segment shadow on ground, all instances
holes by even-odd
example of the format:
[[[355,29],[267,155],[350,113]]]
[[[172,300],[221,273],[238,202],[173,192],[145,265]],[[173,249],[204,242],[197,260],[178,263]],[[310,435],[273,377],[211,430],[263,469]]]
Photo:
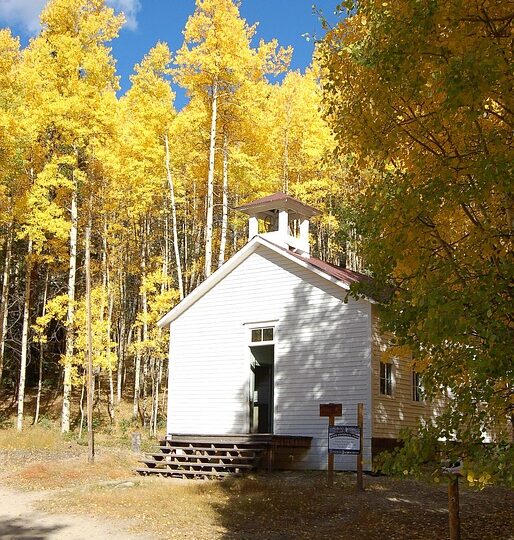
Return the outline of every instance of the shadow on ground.
[[[366,492],[356,493],[352,475],[340,475],[334,489],[328,489],[323,474],[277,473],[271,478],[247,478],[242,482],[224,483],[225,497],[223,503],[214,503],[219,525],[225,532],[219,537],[225,540],[301,540],[331,538],[342,540],[440,540],[448,537],[447,491],[445,486],[405,480],[401,481],[385,478],[366,478]],[[477,491],[462,487],[461,499],[462,537],[468,540],[509,540],[514,529],[513,507],[514,493],[508,489],[496,488]]]
[[[13,518],[15,519],[0,517],[0,539],[10,540],[14,539],[37,540],[45,540],[57,531],[63,529],[63,526],[58,525],[50,526],[44,526],[36,523],[27,518],[21,519]]]

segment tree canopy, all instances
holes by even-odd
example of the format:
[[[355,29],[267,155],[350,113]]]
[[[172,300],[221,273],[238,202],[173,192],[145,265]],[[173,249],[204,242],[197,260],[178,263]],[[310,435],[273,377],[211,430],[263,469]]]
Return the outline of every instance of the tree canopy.
[[[445,413],[421,433],[425,450],[435,448],[437,439],[461,441],[454,451],[465,458],[469,471],[512,480],[511,451],[514,405],[514,365],[512,361],[514,322],[512,311],[514,267],[512,240],[514,223],[513,146],[512,5],[494,0],[478,3],[456,0],[442,2],[435,0],[387,2],[363,1],[341,3],[339,9],[342,20],[327,34],[321,46],[325,116],[337,139],[336,154],[351,163],[353,171],[350,190],[365,262],[381,286],[393,286],[393,294],[381,312],[382,324],[396,336],[396,344],[410,347],[429,396],[448,393]],[[410,456],[427,457],[418,444]],[[483,445],[490,435],[499,444]]]

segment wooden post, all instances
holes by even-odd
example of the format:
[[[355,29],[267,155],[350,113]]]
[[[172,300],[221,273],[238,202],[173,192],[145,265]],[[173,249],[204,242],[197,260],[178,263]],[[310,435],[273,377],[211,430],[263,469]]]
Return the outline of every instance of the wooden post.
[[[449,477],[448,490],[449,523],[449,532],[450,540],[460,540],[460,526],[459,503],[459,491],[458,476],[452,476]]]
[[[328,465],[327,469],[328,473],[328,486],[331,487],[333,486],[334,478],[334,454],[330,452],[328,452]],[[330,414],[329,419],[329,427],[333,427],[335,424],[335,416]]]
[[[328,417],[329,421],[329,427],[328,431],[330,432],[330,427],[334,427],[335,423],[335,416],[342,416],[342,404],[330,403],[326,404],[320,404],[320,417]],[[328,486],[331,487],[333,486],[334,476],[334,454],[329,451],[328,452],[327,473],[328,471]],[[330,443],[329,448],[330,450]]]
[[[357,491],[364,491],[363,482],[363,412],[364,406],[362,402],[358,404],[357,412],[359,431],[359,453],[357,456]]]

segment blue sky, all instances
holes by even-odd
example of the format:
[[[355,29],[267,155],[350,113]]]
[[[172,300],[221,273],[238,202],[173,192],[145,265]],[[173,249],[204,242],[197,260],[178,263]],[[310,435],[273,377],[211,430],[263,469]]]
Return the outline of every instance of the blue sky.
[[[183,39],[182,32],[188,17],[194,12],[195,0],[106,0],[117,10],[122,10],[126,13],[128,22],[121,32],[119,38],[112,43],[113,54],[117,61],[117,69],[121,79],[122,92],[128,88],[130,75],[134,66],[157,41],[166,41],[174,52],[181,46]],[[259,22],[256,38],[268,40],[276,37],[282,46],[293,45],[294,51],[291,68],[303,70],[310,63],[313,50],[313,39],[308,40],[302,35],[322,36],[323,32],[319,19],[312,11],[313,2],[302,0],[241,0],[241,14],[251,24]],[[15,34],[20,36],[24,45],[38,30],[38,16],[46,0],[0,0],[0,26],[10,26]],[[314,0],[316,5],[328,19],[333,19],[333,12],[338,0]],[[183,92],[176,89],[177,93],[176,107],[181,108],[186,100]]]

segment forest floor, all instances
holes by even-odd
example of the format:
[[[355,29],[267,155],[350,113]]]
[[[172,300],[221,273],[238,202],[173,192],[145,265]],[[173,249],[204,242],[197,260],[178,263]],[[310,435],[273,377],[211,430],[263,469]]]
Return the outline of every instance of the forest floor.
[[[132,472],[138,458],[127,449],[108,445],[109,439],[99,438],[95,465],[87,465],[87,448],[77,440],[38,428],[29,428],[20,436],[12,430],[0,430],[0,538],[77,539],[166,538],[190,540],[284,540],[333,538],[342,540],[397,539],[441,540],[447,537],[447,503],[446,486],[415,481],[365,476],[365,493],[355,493],[355,474],[337,473],[334,489],[327,488],[325,474],[317,472],[277,472],[270,475],[257,474],[226,481],[192,481],[139,477]],[[461,485],[462,538],[470,540],[514,540],[514,491],[496,487],[477,491]]]

